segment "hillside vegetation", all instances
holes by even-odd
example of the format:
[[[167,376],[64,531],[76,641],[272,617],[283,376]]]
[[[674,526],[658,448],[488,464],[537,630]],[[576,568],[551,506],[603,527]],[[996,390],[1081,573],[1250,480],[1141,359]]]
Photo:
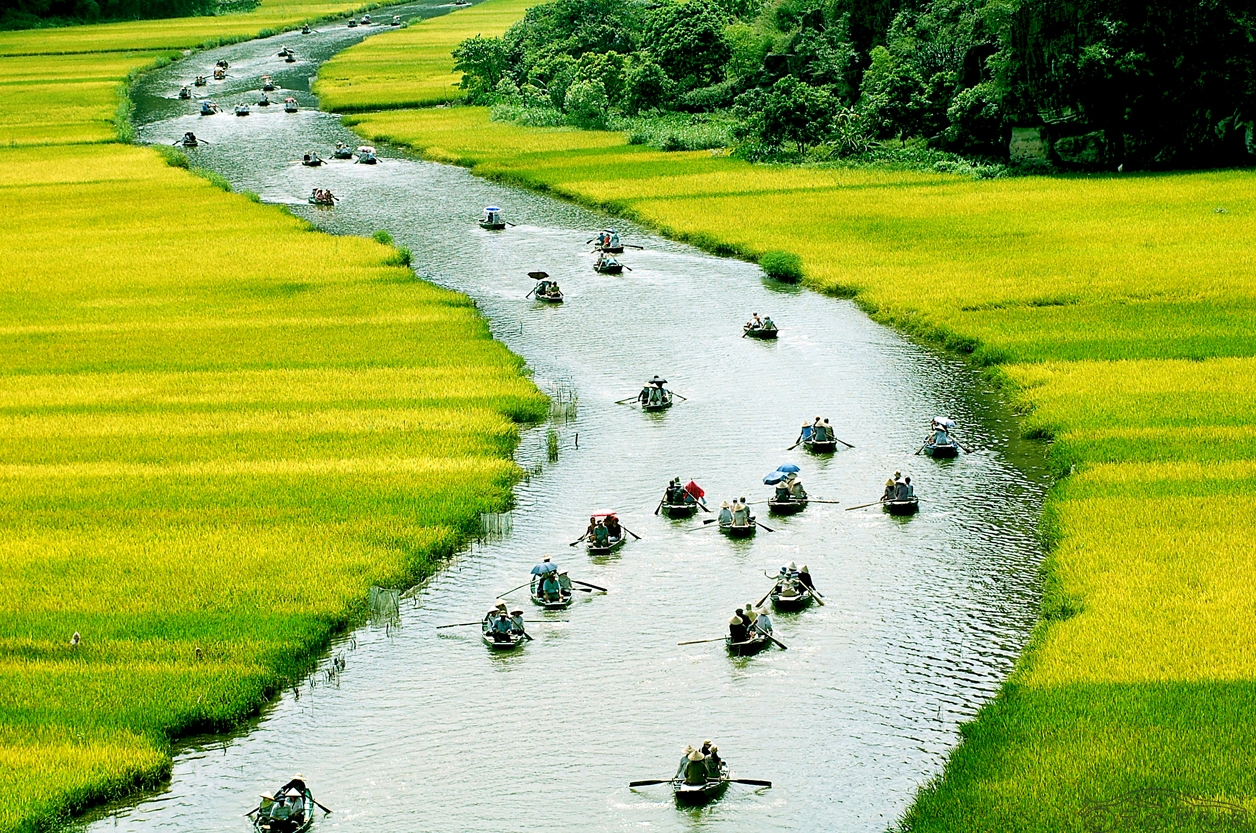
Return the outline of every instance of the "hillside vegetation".
[[[1041,619],[1026,654],[996,699],[968,727],[941,780],[926,787],[900,826],[911,831],[1077,831],[1093,829],[1095,805],[1144,787],[1175,790],[1187,797],[1250,806],[1256,760],[1256,638],[1245,624],[1256,611],[1256,557],[1250,547],[1256,420],[1251,381],[1256,375],[1256,255],[1256,175],[1242,171],[1134,175],[1027,177],[987,180],[936,171],[753,164],[710,152],[666,152],[629,143],[626,133],[493,122],[486,107],[459,107],[361,114],[347,119],[363,136],[408,145],[434,159],[466,165],[475,172],[617,211],[708,248],[755,257],[777,250],[799,254],[809,286],[853,298],[881,320],[985,364],[1023,409],[1026,433],[1052,438],[1051,459],[1062,480],[1051,493],[1042,527],[1050,542]],[[1209,819],[1173,813],[1176,830],[1208,829]],[[341,72],[351,78],[355,49],[340,55]]]
[[[465,298],[419,281],[395,249],[370,240],[324,235],[282,211],[224,191],[150,150],[111,143],[126,109],[120,85],[128,74],[210,39],[239,37],[357,5],[278,2],[247,15],[0,34],[0,190],[8,209],[0,244],[0,768],[0,832],[43,830],[70,812],[166,775],[171,740],[186,732],[227,728],[258,709],[278,688],[299,679],[334,633],[360,619],[370,585],[408,586],[478,530],[478,512],[501,510],[519,471],[510,460],[521,422],[543,418],[547,404]]]

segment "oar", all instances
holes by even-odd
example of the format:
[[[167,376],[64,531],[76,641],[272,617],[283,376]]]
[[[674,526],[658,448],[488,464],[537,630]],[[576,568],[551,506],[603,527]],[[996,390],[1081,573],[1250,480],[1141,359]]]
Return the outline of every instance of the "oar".
[[[701,501],[696,501],[701,508],[709,513],[713,511],[708,507]]]
[[[502,594],[498,594],[499,597],[503,597],[520,589],[530,586],[531,582],[528,582]]]
[[[865,508],[885,502],[883,498],[870,503],[865,504],[856,506],[849,507],[844,511],[850,511]]]
[[[317,801],[310,796],[310,800],[319,808],[323,810],[327,814],[331,814],[332,812],[331,810]]]
[[[685,535],[696,531],[703,531],[707,529],[715,528],[716,527],[706,525],[714,522],[714,519],[708,521],[704,521],[704,525],[688,530],[687,529]]]
[[[505,224],[511,227],[517,227],[516,224],[508,222]]]
[[[623,265],[623,268],[626,269],[631,272],[631,271],[635,271],[632,268],[625,265]]]
[[[839,504],[841,501],[831,500],[816,499],[810,498],[806,498],[807,502],[811,503],[828,504]]]
[[[586,536],[583,535],[575,541],[571,542],[568,546],[572,546],[573,547],[585,540]]]
[[[772,785],[771,781],[752,779],[731,779],[724,779],[730,783],[735,783],[766,787],[771,787]]]
[[[531,290],[525,295],[525,299],[529,297],[535,292],[536,288],[535,285],[532,290]]]
[[[637,535],[636,533],[631,531],[621,524],[620,526],[623,530],[631,535],[637,540],[641,540],[641,536]]]
[[[719,641],[723,641],[726,637],[718,637],[720,638],[688,641],[676,643],[681,646],[686,645],[709,643]]]
[[[441,629],[465,626],[478,625],[484,624],[482,621],[475,621],[477,622],[464,623],[460,623],[436,626],[436,629]]]
[[[657,516],[659,513],[664,502],[664,499],[660,499],[659,503],[655,510],[653,514]]]
[[[703,522],[703,526],[718,522],[718,518],[714,518],[712,519],[705,519]]]
[[[951,439],[966,453],[972,453],[971,450],[966,447],[961,443],[954,437]]]
[[[681,399],[683,401],[687,401],[687,398],[673,391],[672,390],[672,395],[676,397]]]
[[[786,646],[769,633],[759,628],[756,621],[753,629],[765,636],[783,650],[788,650],[788,647]]]
[[[921,453],[928,443],[927,444],[927,440],[920,448],[919,447],[915,453],[914,451],[914,455],[918,455]]]
[[[260,805],[244,815],[247,817],[250,817],[256,813],[260,810]]]
[[[755,606],[757,607],[762,606],[772,593],[776,591],[778,585],[774,584],[771,590],[763,597],[760,600]]]
[[[805,590],[822,606],[826,606],[824,602],[817,592],[803,584]]]
[[[522,633],[525,638],[529,641],[534,641],[534,638],[524,630],[519,631]]]
[[[854,448],[855,446],[844,441],[839,438],[833,437],[837,442],[841,443],[849,448]]]
[[[605,592],[609,591],[605,588],[585,582],[572,579],[572,584],[580,584],[598,591]]]
[[[627,398],[616,402],[613,404],[626,404],[630,402],[634,402],[638,399],[638,395],[633,397]]]
[[[596,238],[592,238],[586,241],[586,245],[591,244]]]
[[[801,433],[798,439],[793,445],[786,449],[787,451],[792,450],[802,443],[803,439]]]
[[[623,244],[625,247],[637,249],[642,250],[646,247],[630,244]]]
[[[629,783],[629,787],[632,788],[643,786],[671,783],[671,779],[655,779],[653,780],[647,780],[633,781]]]
[[[770,533],[773,533],[775,530],[759,522],[754,521],[755,525],[764,529]]]

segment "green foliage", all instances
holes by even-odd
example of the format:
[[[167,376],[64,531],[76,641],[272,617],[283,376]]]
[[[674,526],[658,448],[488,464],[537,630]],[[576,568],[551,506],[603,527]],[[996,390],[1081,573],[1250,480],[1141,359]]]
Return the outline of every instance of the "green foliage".
[[[384,245],[393,245],[394,239],[392,235],[386,230],[381,229],[374,232],[371,236],[374,240]]]
[[[724,68],[732,52],[724,32],[727,21],[724,11],[711,0],[687,0],[683,3],[667,0],[652,10],[647,17],[643,43],[658,63],[683,92],[723,80]]]
[[[459,87],[467,91],[467,100],[472,103],[487,103],[487,99],[503,79],[506,66],[506,48],[501,38],[487,38],[477,35],[460,43],[453,51],[454,69],[463,73]]]
[[[811,85],[792,76],[787,76],[776,82],[768,93],[760,98],[758,112],[750,115],[751,129],[756,132],[761,142],[770,148],[779,148],[784,142],[793,142],[801,154],[805,154],[808,147],[816,145],[826,137],[831,126],[836,103],[832,95],[824,88]]]
[[[801,258],[795,254],[783,251],[771,251],[762,255],[759,259],[760,266],[768,276],[780,281],[790,283],[797,283],[803,279],[803,270]]]
[[[564,110],[573,125],[587,129],[599,129],[605,127],[609,104],[606,91],[600,81],[577,81],[568,88],[564,100]]]
[[[904,141],[910,135],[918,135],[929,105],[928,88],[913,63],[884,46],[878,46],[871,51],[871,62],[863,77],[861,108],[867,115],[870,124],[877,135],[883,137],[896,137]]]
[[[673,82],[659,65],[646,53],[637,52],[632,55],[626,65],[624,91],[622,106],[625,113],[632,115],[651,109],[661,109],[667,107],[673,96]]]

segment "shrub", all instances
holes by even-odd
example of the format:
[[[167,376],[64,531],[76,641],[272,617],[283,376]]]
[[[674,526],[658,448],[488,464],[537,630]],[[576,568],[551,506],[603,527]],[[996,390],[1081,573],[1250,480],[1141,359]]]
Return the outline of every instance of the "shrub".
[[[766,274],[779,281],[790,283],[796,283],[802,279],[803,275],[801,258],[797,255],[789,252],[779,251],[772,251],[764,254],[759,260],[759,264]]]
[[[578,81],[570,86],[564,100],[564,109],[573,125],[588,129],[597,129],[605,127],[606,119],[609,103],[605,88],[599,81]]]

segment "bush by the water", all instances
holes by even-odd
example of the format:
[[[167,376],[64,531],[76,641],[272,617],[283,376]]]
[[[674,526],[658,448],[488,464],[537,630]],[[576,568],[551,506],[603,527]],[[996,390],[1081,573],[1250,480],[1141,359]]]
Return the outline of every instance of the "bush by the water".
[[[759,264],[767,275],[777,280],[794,284],[803,278],[803,270],[801,258],[797,255],[789,252],[779,251],[772,251],[764,254],[759,260]]]

